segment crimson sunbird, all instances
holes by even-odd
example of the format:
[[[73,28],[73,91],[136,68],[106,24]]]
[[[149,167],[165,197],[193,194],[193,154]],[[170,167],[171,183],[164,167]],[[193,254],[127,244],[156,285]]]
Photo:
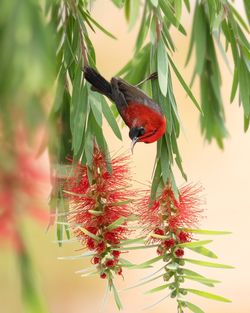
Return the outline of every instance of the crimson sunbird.
[[[130,130],[129,135],[132,141],[132,152],[134,145],[138,142],[151,143],[160,139],[166,131],[166,119],[161,107],[137,87],[130,84],[120,78],[112,77],[110,83],[94,69],[86,65],[83,70],[85,78],[92,86],[92,90],[100,93],[104,95],[114,102],[121,117]]]

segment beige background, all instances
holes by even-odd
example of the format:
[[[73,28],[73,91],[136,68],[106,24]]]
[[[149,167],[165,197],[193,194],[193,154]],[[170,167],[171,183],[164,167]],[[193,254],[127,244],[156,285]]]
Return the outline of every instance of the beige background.
[[[232,299],[232,305],[208,300],[194,296],[188,298],[198,304],[209,313],[245,313],[250,312],[249,297],[250,293],[249,246],[250,189],[250,160],[250,132],[244,135],[242,108],[239,108],[237,103],[229,104],[229,98],[232,76],[221,61],[221,68],[223,75],[223,95],[226,111],[227,126],[231,135],[225,142],[225,150],[221,152],[215,143],[209,145],[201,138],[197,111],[176,80],[174,82],[174,89],[184,129],[180,139],[179,144],[184,166],[190,182],[201,182],[205,189],[204,193],[207,201],[205,217],[200,226],[207,229],[232,230],[233,234],[228,236],[215,237],[215,242],[209,246],[219,255],[219,262],[234,265],[235,270],[221,270],[201,268],[195,268],[208,276],[223,281],[217,287],[207,291],[214,292]],[[56,257],[75,254],[74,249],[79,248],[79,244],[67,244],[62,248],[58,248],[54,242],[54,229],[45,234],[45,227],[36,227],[27,221],[27,235],[30,239],[30,247],[36,263],[35,267],[41,287],[49,312],[58,313],[69,313],[98,312],[100,308],[105,289],[105,282],[95,278],[82,278],[73,272],[88,265],[88,260],[72,261],[59,261]],[[98,0],[94,6],[93,14],[100,23],[110,30],[118,37],[117,41],[111,40],[99,31],[92,35],[93,42],[97,53],[97,64],[100,71],[108,78],[120,69],[132,55],[137,26],[132,32],[128,33],[126,23],[122,12],[117,9],[108,0]],[[1,270],[0,299],[0,312],[7,313],[16,313],[20,311],[20,293],[20,287],[17,277],[17,266],[14,258],[10,251],[6,251],[0,259]],[[137,180],[141,182],[150,182],[156,145],[137,144],[132,158],[133,162],[133,172]],[[125,292],[121,294],[125,313],[131,312],[135,313],[140,312],[142,307],[146,306],[166,295],[165,291],[149,296],[143,295],[143,291],[156,285],[152,283],[151,285]],[[186,79],[190,80],[193,65],[183,68],[189,40],[173,30],[172,35],[179,51],[174,56],[174,60]],[[119,142],[107,126],[105,131],[112,150],[129,151],[130,143],[127,129],[123,128],[123,142]],[[123,288],[134,283],[140,278],[146,275],[146,271],[125,271],[126,284],[118,277],[117,282],[118,288]],[[165,312],[176,312],[175,300],[167,299],[149,312]],[[135,262],[140,262],[154,256],[154,250],[145,253],[139,252],[132,257]],[[102,312],[117,312],[111,297]],[[190,34],[190,16],[184,13],[183,23]],[[176,168],[175,172],[178,184],[182,184],[183,180]],[[197,80],[192,91],[199,97],[198,82]],[[242,10],[241,1],[237,1],[238,5]],[[196,285],[189,282],[190,287]]]

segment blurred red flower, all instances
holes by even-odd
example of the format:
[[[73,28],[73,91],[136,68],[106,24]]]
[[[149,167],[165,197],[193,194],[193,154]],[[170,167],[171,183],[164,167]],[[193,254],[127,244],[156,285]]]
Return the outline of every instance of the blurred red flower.
[[[15,137],[16,142],[9,149],[5,149],[1,156],[6,157],[0,161],[0,239],[2,243],[6,241],[10,242],[18,252],[18,250],[22,249],[22,241],[20,235],[20,219],[25,214],[33,217],[38,220],[48,221],[48,214],[41,208],[41,204],[39,196],[41,193],[41,183],[48,182],[48,176],[45,175],[38,166],[38,162],[27,147],[26,142],[26,138],[23,132],[21,132]]]

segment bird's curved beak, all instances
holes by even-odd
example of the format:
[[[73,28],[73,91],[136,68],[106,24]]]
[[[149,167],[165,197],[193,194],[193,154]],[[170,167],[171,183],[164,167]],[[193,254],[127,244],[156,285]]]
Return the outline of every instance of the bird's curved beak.
[[[133,150],[135,145],[139,139],[138,137],[134,137],[132,140],[131,145],[131,151],[133,155]]]

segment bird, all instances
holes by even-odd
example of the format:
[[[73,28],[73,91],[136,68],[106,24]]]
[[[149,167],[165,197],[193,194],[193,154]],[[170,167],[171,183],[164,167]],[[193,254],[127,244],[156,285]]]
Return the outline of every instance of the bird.
[[[118,77],[112,77],[110,81],[108,81],[93,68],[89,66],[84,66],[83,71],[85,79],[91,84],[91,89],[105,96],[115,103],[117,109],[122,119],[129,128],[129,136],[132,141],[131,144],[131,148],[132,154],[135,145],[137,142],[152,143],[159,140],[164,134],[166,130],[166,118],[160,105],[148,96],[140,89],[136,86],[130,84],[124,80]],[[154,78],[157,73],[153,73],[143,81]]]

